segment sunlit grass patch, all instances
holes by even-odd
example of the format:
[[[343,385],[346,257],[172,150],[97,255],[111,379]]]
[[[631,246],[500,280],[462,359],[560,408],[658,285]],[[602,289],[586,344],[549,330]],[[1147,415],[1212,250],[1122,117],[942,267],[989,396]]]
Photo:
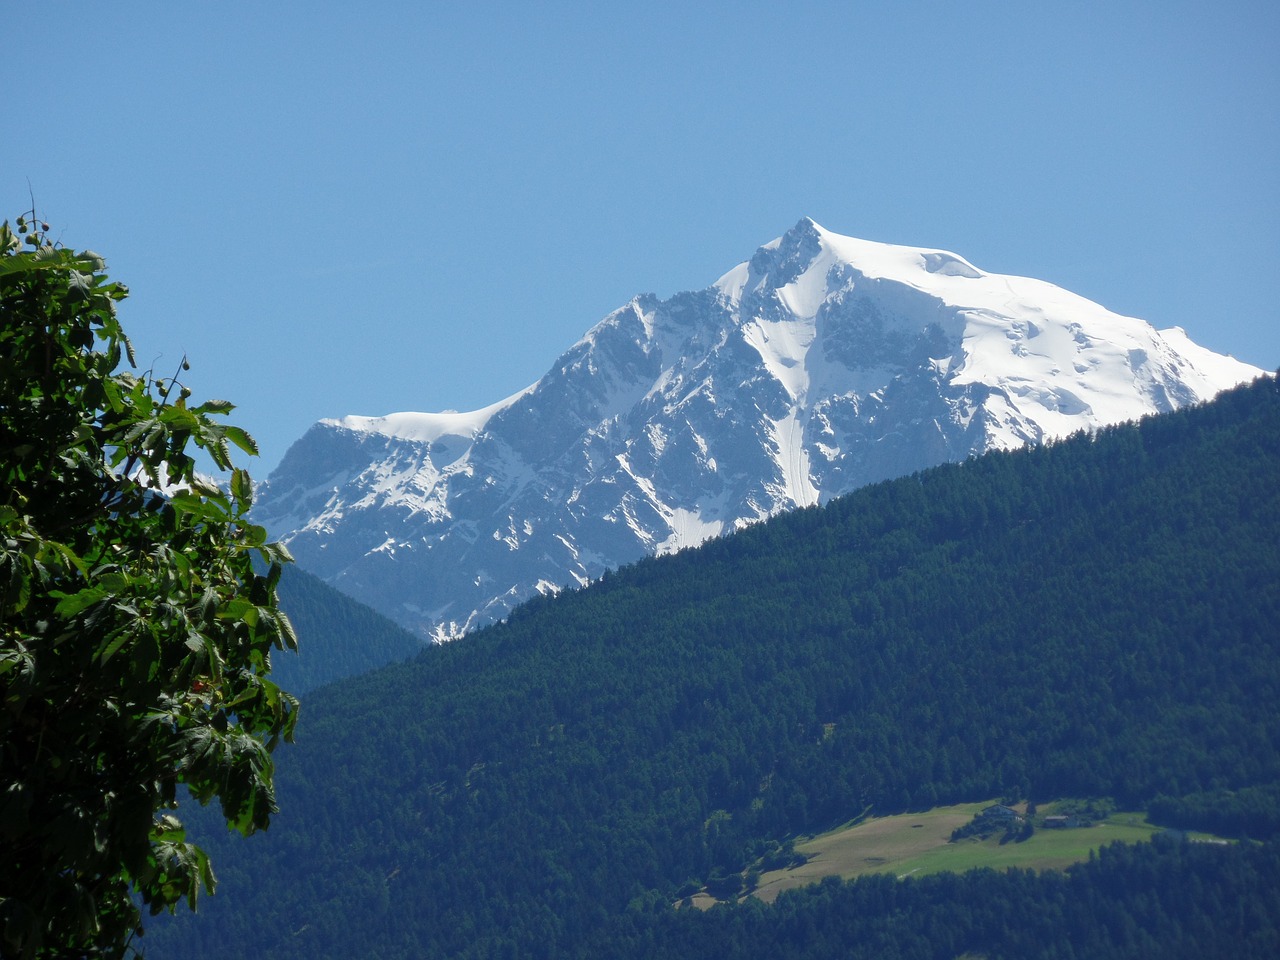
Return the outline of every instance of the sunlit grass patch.
[[[1130,843],[1145,841],[1161,829],[1147,822],[1145,813],[1117,812],[1092,826],[1061,829],[1040,828],[1027,840],[1001,842],[1001,832],[984,839],[970,838],[950,843],[952,831],[972,821],[975,815],[992,801],[935,808],[930,811],[867,819],[795,844],[795,851],[810,858],[798,867],[762,872],[754,895],[770,903],[782,891],[815,883],[829,876],[848,878],[875,873],[892,873],[899,877],[917,876],[946,871],[961,872],[976,868],[1058,870],[1088,859],[1090,852],[1114,841]],[[1052,808],[1041,807],[1041,815]]]

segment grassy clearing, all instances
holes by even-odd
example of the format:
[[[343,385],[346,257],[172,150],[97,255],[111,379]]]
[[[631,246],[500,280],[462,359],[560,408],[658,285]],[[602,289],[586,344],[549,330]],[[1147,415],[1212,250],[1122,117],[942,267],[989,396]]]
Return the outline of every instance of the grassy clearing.
[[[754,895],[771,903],[781,891],[815,883],[827,876],[849,878],[871,873],[892,873],[900,877],[948,871],[959,872],[979,867],[1038,869],[1060,869],[1087,859],[1091,851],[1113,841],[1132,842],[1146,841],[1161,828],[1148,824],[1143,813],[1120,812],[1091,827],[1068,829],[1038,829],[1028,841],[1001,843],[998,836],[983,840],[971,838],[950,844],[951,831],[971,821],[976,812],[991,804],[987,802],[936,808],[927,812],[872,818],[796,844],[795,849],[810,859],[799,867],[762,873]]]

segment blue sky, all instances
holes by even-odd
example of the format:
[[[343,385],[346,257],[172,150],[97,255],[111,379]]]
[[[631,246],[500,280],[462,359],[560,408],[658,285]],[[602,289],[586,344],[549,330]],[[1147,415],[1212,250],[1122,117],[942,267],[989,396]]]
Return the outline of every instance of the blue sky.
[[[1201,344],[1269,369],[1280,367],[1276,282],[1280,255],[1280,7],[1271,0],[1022,4],[975,2],[510,3],[66,2],[9,7],[0,26],[7,62],[0,214],[11,219],[34,201],[66,245],[97,250],[134,293],[122,309],[142,364],[169,374],[186,352],[197,397],[225,396],[264,449],[254,475],[263,476],[313,421],[326,416],[483,407],[533,382],[597,320],[638,293],[702,288],[805,215],[848,236],[954,250],[985,270],[1040,277],[1160,327],[1182,325]]]

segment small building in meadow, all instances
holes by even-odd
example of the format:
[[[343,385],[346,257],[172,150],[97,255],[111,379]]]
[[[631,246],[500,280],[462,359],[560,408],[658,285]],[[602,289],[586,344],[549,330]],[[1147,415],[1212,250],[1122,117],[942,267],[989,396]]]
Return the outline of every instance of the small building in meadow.
[[[983,818],[998,820],[1005,820],[1020,819],[1020,815],[1013,808],[1000,804],[994,804],[983,809],[979,816]]]
[[[1051,815],[1043,818],[1043,826],[1046,828],[1055,829],[1074,828],[1082,826],[1085,823],[1075,816],[1065,815]]]

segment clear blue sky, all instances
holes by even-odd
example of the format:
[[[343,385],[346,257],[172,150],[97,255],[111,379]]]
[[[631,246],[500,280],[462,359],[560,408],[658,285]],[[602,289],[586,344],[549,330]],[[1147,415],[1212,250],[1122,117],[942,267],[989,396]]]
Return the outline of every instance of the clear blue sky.
[[[1040,277],[1161,327],[1181,324],[1197,342],[1272,370],[1280,365],[1280,6],[1272,0],[1197,2],[868,2],[612,3],[66,2],[7,4],[0,22],[6,64],[0,214],[10,218],[28,208],[28,183],[41,213],[67,245],[96,249],[134,293],[123,312],[142,362],[167,373],[188,353],[197,397],[226,396],[263,447],[260,476],[320,417],[482,407],[531,383],[597,320],[638,293],[702,288],[805,215],[841,234],[956,251],[986,270]]]

